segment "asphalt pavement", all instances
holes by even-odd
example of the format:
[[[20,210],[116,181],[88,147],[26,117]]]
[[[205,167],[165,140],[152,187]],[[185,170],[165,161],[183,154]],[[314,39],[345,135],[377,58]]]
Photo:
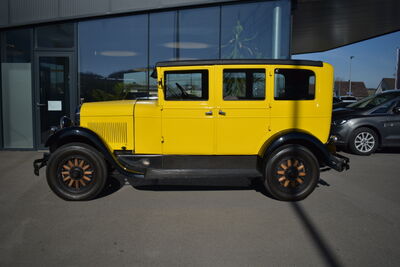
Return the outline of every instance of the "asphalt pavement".
[[[40,177],[33,176],[32,161],[40,156],[40,152],[0,151],[0,266],[400,266],[400,151],[385,151],[366,157],[350,155],[351,170],[341,173],[331,170],[323,170],[318,188],[304,201],[293,203],[281,202],[268,197],[257,180],[243,177],[202,180],[168,180],[143,183],[130,180],[114,175],[103,195],[97,199],[85,202],[68,202],[60,199],[50,191],[45,180],[43,168]]]

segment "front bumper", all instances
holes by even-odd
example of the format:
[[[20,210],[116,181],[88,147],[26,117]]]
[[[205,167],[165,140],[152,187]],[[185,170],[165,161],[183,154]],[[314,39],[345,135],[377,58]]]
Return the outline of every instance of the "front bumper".
[[[34,170],[34,174],[37,176],[39,176],[39,170],[43,167],[47,165],[47,162],[50,155],[50,153],[44,153],[42,158],[34,160],[33,164]]]

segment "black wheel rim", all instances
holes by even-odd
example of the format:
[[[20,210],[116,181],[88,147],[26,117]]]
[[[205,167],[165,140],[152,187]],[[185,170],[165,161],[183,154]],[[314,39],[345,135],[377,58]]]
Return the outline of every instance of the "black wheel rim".
[[[273,175],[274,176],[272,180],[274,185],[276,189],[282,192],[290,194],[298,194],[304,191],[310,185],[311,170],[308,165],[306,161],[296,157],[285,157],[279,161],[274,170]]]
[[[67,158],[60,163],[57,170],[58,178],[59,182],[63,189],[71,193],[83,193],[88,191],[94,186],[95,182],[95,169],[93,163],[86,158],[78,155],[74,155]]]

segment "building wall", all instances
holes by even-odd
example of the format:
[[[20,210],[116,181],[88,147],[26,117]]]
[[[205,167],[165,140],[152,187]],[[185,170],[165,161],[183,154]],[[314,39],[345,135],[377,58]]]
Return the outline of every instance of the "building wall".
[[[0,0],[0,28],[4,28],[14,26],[26,25],[44,22],[52,22],[64,20],[95,16],[109,15],[147,10],[152,10],[169,8],[187,6],[199,5],[222,2],[234,2],[236,1],[206,0],[149,0],[143,1],[121,0]]]

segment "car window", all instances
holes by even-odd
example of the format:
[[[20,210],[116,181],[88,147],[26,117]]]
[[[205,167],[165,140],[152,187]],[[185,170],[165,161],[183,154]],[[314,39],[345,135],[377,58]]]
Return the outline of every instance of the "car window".
[[[275,76],[274,99],[277,100],[311,100],[315,98],[315,74],[312,70],[296,69],[275,69]]]
[[[389,113],[387,112],[391,109],[390,108],[393,104],[393,102],[391,101],[387,101],[387,102],[383,104],[378,108],[372,112],[370,113],[373,114],[384,114]]]
[[[346,107],[357,109],[367,109],[376,107],[380,105],[397,97],[399,95],[396,93],[382,93],[384,94],[373,95],[365,98],[355,103],[349,105]]]
[[[241,69],[237,70],[229,69],[223,71],[223,100],[265,100],[265,69]]]
[[[165,95],[165,100],[208,100],[208,70],[196,70],[194,71],[171,71],[165,72],[165,85],[164,89]]]

